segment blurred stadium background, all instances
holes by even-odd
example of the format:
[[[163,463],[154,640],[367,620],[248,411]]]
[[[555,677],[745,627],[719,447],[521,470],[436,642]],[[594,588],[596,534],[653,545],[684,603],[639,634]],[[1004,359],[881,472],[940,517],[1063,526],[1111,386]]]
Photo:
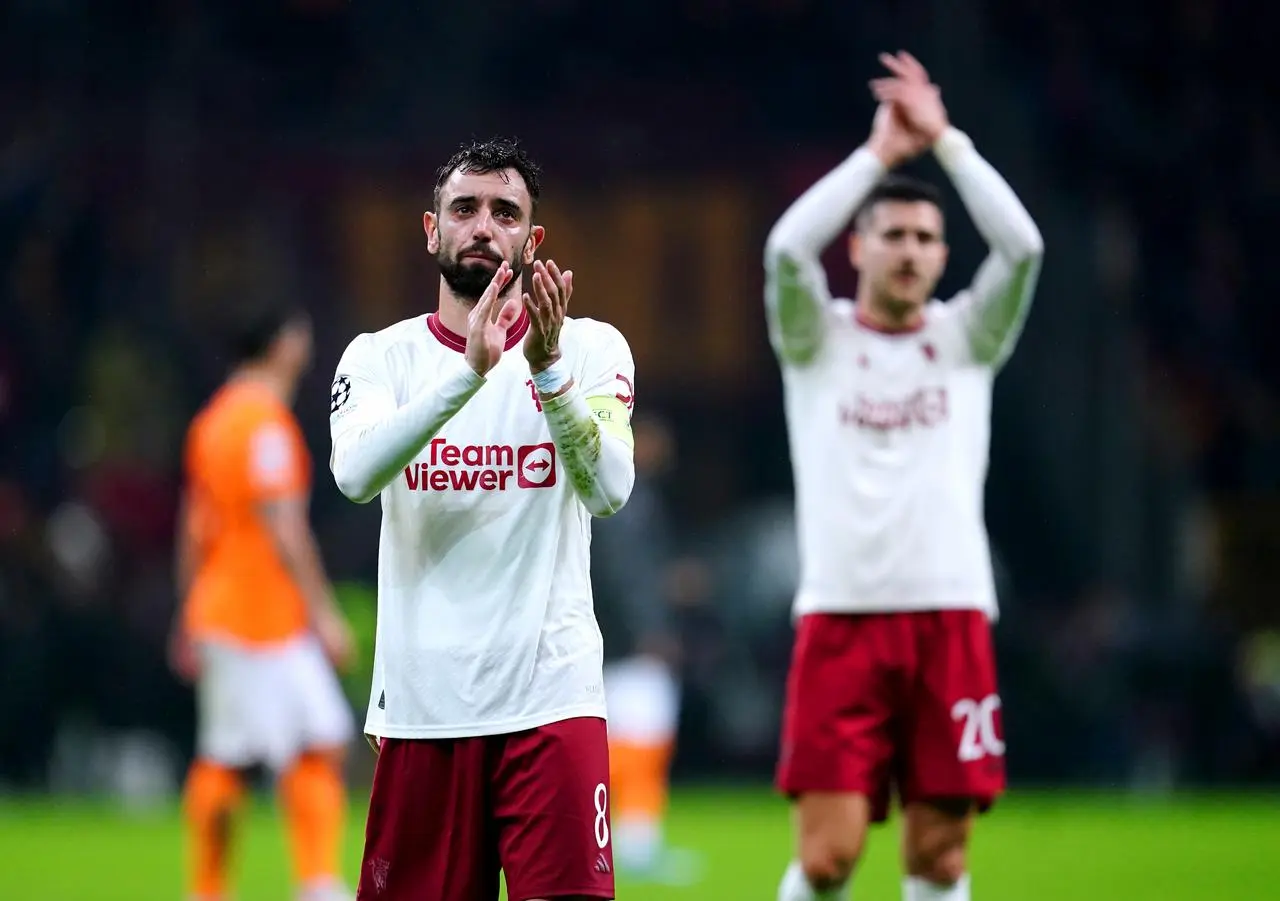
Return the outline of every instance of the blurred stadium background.
[[[768,791],[790,634],[787,611],[796,570],[778,377],[763,332],[760,253],[765,230],[790,199],[865,137],[872,107],[865,88],[878,50],[909,48],[929,65],[957,121],[1008,177],[1039,221],[1050,253],[1025,339],[998,385],[988,506],[1004,615],[998,631],[1012,794],[977,837],[974,884],[981,899],[1265,898],[1280,893],[1280,609],[1280,373],[1277,265],[1264,263],[1280,226],[1280,84],[1262,39],[1280,24],[1277,8],[1260,1],[1025,0],[614,0],[495,0],[399,4],[334,0],[7,0],[0,8],[0,846],[0,897],[82,901],[178,898],[180,837],[174,799],[192,743],[192,696],[167,673],[163,647],[174,605],[169,561],[183,428],[223,373],[208,334],[227,296],[282,293],[305,298],[318,323],[318,360],[298,408],[319,464],[313,515],[346,606],[370,636],[378,510],[347,504],[326,477],[328,386],[339,351],[353,335],[429,309],[436,279],[419,231],[437,166],[461,139],[515,133],[547,168],[548,251],[577,272],[576,312],[611,320],[629,337],[639,365],[639,410],[671,425],[679,460],[661,482],[676,516],[669,598],[682,624],[685,692],[672,838],[708,855],[707,881],[688,890],[627,888],[623,898],[770,898],[789,849],[786,806]],[[265,806],[244,845],[242,899],[286,897],[278,824]],[[953,195],[951,293],[967,280],[982,250]],[[892,839],[878,834],[859,897],[897,898]],[[358,754],[351,772],[359,820],[372,757]],[[350,678],[352,703],[364,707],[367,676]],[[353,877],[361,823],[352,823]]]

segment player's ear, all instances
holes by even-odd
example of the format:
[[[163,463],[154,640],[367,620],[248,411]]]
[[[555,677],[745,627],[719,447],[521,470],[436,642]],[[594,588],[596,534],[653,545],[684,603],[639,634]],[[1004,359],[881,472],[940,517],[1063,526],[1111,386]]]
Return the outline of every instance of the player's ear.
[[[542,243],[545,238],[545,227],[536,225],[531,228],[530,233],[525,245],[522,257],[525,265],[532,264],[536,256],[536,250]]]
[[[861,269],[862,245],[861,236],[856,229],[850,232],[848,240],[848,252],[850,263],[854,269]]]
[[[427,239],[426,245],[429,253],[434,254],[439,252],[439,233],[437,219],[433,212],[428,211],[423,213],[423,221],[424,229]]]

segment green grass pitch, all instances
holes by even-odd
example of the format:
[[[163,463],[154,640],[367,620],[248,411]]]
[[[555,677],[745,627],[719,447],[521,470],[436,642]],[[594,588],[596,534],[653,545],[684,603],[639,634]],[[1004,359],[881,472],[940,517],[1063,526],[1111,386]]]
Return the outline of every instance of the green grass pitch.
[[[979,824],[972,851],[973,897],[979,901],[1144,901],[1191,901],[1280,898],[1280,797],[1273,795],[1187,795],[1168,800],[1141,800],[1118,795],[1015,792]],[[129,814],[100,805],[0,800],[0,898],[48,901],[181,901],[182,838],[176,809]],[[672,889],[619,881],[618,897],[624,901],[695,899],[702,901],[773,901],[778,876],[790,855],[788,808],[766,789],[678,790],[673,800],[669,828],[673,844],[701,851],[706,865],[705,879],[695,887]],[[237,856],[237,901],[291,901],[281,823],[265,802],[245,816]],[[900,897],[893,824],[874,830],[869,853],[857,876],[852,898],[891,901]],[[358,866],[363,808],[357,807],[349,831],[348,870],[353,880]]]

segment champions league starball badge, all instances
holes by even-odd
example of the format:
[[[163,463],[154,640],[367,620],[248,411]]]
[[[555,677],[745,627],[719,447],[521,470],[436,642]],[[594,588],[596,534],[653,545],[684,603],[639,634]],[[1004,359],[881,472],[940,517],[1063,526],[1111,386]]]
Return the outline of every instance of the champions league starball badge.
[[[349,399],[351,391],[351,383],[349,377],[345,375],[337,375],[331,386],[331,396],[330,411],[331,415],[338,413]]]

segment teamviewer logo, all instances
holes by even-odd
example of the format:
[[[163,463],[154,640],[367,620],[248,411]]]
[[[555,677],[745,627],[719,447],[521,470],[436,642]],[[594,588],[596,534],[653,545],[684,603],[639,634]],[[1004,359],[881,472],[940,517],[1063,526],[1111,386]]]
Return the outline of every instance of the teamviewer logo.
[[[517,453],[517,483],[519,488],[548,488],[556,485],[555,447],[552,442],[520,447]]]

